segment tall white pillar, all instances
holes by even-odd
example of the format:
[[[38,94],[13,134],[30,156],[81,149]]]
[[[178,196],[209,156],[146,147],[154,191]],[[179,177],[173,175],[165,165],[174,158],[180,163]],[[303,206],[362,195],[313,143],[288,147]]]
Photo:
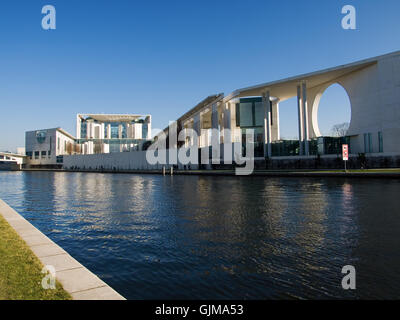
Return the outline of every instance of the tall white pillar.
[[[108,124],[107,127],[107,139],[111,139],[111,124]]]
[[[131,123],[126,123],[126,135],[128,139],[133,139],[133,125],[129,124]]]
[[[279,115],[279,99],[278,99],[274,101],[272,105],[272,116],[271,114],[272,121],[271,119],[272,124],[271,128],[272,134],[272,141],[276,141],[280,140],[280,125],[279,120],[280,122]]]
[[[103,123],[101,123],[100,128],[101,133],[100,131],[100,137],[98,138],[103,139],[105,138],[105,124]]]
[[[299,84],[297,87],[297,96],[298,116],[298,122],[299,140],[299,144],[300,148],[299,155],[303,155],[304,154],[303,147],[304,138],[303,135],[304,131],[303,130],[303,117],[302,104],[301,87]]]
[[[304,142],[305,155],[309,155],[309,131],[308,126],[309,128],[308,121],[308,114],[307,95],[307,90],[306,81],[302,82],[302,102],[303,120],[303,124],[304,136],[303,134]]]
[[[119,124],[118,127],[118,138],[121,139],[122,137],[122,124]]]
[[[271,134],[271,110],[270,93],[271,92],[267,91],[263,93],[263,103],[264,125],[264,129],[263,133],[264,139],[263,138],[264,144],[264,156],[267,157],[271,157],[272,155]]]

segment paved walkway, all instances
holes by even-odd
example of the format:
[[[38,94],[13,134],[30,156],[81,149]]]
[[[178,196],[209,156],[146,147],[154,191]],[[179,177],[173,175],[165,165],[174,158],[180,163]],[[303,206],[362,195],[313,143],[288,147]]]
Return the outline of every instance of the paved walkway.
[[[69,292],[74,300],[126,300],[122,296],[71,256],[65,251],[36,228],[18,213],[0,199],[0,213],[26,243],[43,264],[45,266],[50,265],[55,268],[57,280],[61,283],[65,291]]]

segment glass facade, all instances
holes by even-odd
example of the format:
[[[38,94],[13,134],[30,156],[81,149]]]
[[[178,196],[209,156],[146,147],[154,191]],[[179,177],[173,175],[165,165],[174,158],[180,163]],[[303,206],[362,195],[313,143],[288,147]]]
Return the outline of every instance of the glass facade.
[[[244,98],[240,99],[240,103],[236,103],[236,126],[240,127],[242,136],[242,147],[245,151],[246,138],[245,140],[246,129],[254,129],[254,153],[255,157],[264,157],[264,125],[263,127],[264,119],[264,110],[262,100],[259,96],[255,98]],[[271,112],[272,110],[272,101],[270,104]]]
[[[82,139],[88,138],[87,137],[87,124],[86,122],[82,122],[81,125],[80,135]]]
[[[120,152],[138,150],[142,144],[143,140],[147,140],[148,132],[150,125],[147,121],[151,121],[150,116],[120,115],[79,115],[81,126],[80,131],[82,136],[77,141],[79,152],[92,154],[93,153],[105,153]]]
[[[112,123],[110,124],[111,130],[111,139],[118,139],[119,137],[119,123]]]

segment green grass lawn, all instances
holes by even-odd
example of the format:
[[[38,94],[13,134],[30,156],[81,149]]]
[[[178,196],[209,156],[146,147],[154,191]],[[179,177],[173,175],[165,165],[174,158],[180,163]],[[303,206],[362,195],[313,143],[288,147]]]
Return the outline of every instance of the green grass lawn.
[[[54,290],[50,289],[46,290],[42,288],[41,282],[45,274],[40,273],[43,267],[40,261],[4,218],[0,214],[0,300],[60,300],[71,299],[71,297],[61,286],[58,282]]]

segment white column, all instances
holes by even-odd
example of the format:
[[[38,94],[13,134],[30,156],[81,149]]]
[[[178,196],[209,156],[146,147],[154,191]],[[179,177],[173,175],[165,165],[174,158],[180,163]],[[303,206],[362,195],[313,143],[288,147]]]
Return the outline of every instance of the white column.
[[[268,157],[272,156],[271,135],[271,108],[270,97],[270,93],[271,92],[267,91],[263,93],[264,121],[264,140],[264,157]]]
[[[299,142],[300,148],[299,155],[303,155],[304,154],[303,147],[303,140],[304,142],[303,133],[303,121],[302,102],[301,91],[301,87],[299,84],[297,87],[297,95],[298,115],[298,122],[299,138]]]
[[[132,130],[133,132],[132,128],[133,130],[133,125],[129,124],[131,123],[126,123],[126,131],[127,137],[128,139],[132,139],[133,137],[133,133]]]
[[[118,126],[118,138],[121,139],[122,137],[122,126],[120,123]]]
[[[273,121],[273,132],[272,137],[273,141],[277,141],[280,140],[280,135],[279,110],[279,99],[277,99],[277,100],[273,102],[272,109]]]
[[[107,138],[110,139],[111,139],[111,124],[108,124],[107,127]]]
[[[103,139],[105,138],[105,124],[103,123],[101,123],[100,130],[101,130],[100,135],[100,137],[98,138]]]
[[[303,134],[304,140],[305,150],[305,155],[309,155],[309,139],[308,120],[308,114],[307,95],[307,89],[306,82],[302,82],[302,102],[303,120],[303,124],[304,136]]]

